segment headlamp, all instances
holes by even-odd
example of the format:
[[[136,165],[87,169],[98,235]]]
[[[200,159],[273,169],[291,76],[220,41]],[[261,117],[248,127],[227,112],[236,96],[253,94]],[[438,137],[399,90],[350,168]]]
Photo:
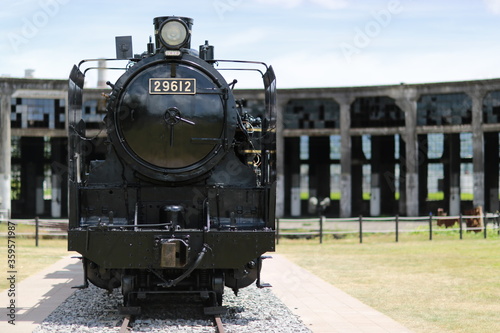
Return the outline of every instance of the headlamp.
[[[172,49],[179,49],[185,45],[188,41],[190,37],[190,32],[188,27],[182,20],[176,19],[171,19],[165,21],[160,28],[159,34],[161,41],[167,48]]]

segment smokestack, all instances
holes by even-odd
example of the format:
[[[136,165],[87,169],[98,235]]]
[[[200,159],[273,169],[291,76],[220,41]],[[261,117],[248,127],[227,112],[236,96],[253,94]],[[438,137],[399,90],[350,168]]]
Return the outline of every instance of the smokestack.
[[[97,88],[105,88],[107,87],[106,82],[106,72],[105,65],[106,67],[106,62],[104,59],[100,59],[98,62],[97,83]]]
[[[34,78],[34,74],[35,70],[33,69],[25,69],[25,73],[24,77],[30,79]]]

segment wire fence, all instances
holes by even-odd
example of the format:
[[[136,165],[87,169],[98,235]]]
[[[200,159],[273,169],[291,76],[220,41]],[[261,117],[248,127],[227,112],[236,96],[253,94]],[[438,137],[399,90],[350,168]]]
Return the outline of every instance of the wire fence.
[[[447,231],[458,231],[459,238],[463,239],[464,232],[468,232],[483,233],[485,240],[488,236],[488,231],[495,230],[498,237],[500,234],[500,214],[489,214],[477,215],[439,216],[433,216],[433,215],[417,217],[402,217],[398,216],[388,217],[365,217],[361,216],[352,218],[327,218],[323,216],[317,218],[299,219],[288,219],[280,218],[276,220],[277,244],[282,237],[306,237],[310,238],[314,237],[318,237],[321,244],[325,235],[332,235],[336,238],[344,237],[349,234],[354,234],[358,236],[360,243],[363,243],[363,237],[368,234],[385,233],[394,233],[395,237],[395,242],[398,242],[401,233],[428,233],[430,241],[434,234]]]

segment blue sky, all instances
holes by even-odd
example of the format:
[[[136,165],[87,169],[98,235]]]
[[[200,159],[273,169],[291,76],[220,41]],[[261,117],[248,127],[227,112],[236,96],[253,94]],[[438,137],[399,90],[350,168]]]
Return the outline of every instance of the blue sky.
[[[175,15],[192,17],[194,21],[192,47],[197,49],[207,39],[215,48],[216,59],[262,60],[275,68],[279,88],[314,87],[333,87],[470,80],[500,77],[500,0],[266,0],[216,0],[182,1],[152,0],[134,1],[30,0],[3,1],[0,16],[0,48],[2,52],[0,75],[22,77],[26,68],[35,69],[35,78],[66,78],[73,64],[84,58],[115,57],[114,36],[133,35],[134,53],[142,53],[153,30],[152,19],[157,16]],[[261,83],[254,75],[239,81],[237,87],[258,87]],[[95,84],[95,78],[89,74],[89,86]]]

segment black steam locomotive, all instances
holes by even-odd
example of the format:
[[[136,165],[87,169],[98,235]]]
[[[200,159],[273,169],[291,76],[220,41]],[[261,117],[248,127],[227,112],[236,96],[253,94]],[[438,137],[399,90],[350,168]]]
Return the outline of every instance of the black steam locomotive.
[[[275,248],[275,114],[276,84],[273,69],[263,63],[214,59],[213,47],[206,42],[198,52],[190,48],[192,19],[183,17],[156,17],[154,21],[155,43],[150,42],[142,55],[131,55],[131,38],[117,36],[117,59],[127,59],[128,63],[124,73],[114,84],[108,82],[111,91],[106,94],[106,113],[103,127],[108,135],[88,136],[85,122],[82,116],[82,96],[86,70],[93,69],[86,59],[72,69],[69,82],[69,217],[68,249],[81,253],[86,287],[89,281],[98,287],[109,290],[121,287],[125,305],[131,306],[152,294],[194,293],[215,305],[221,305],[225,285],[236,292],[256,281],[259,286],[263,254]],[[238,69],[257,70],[263,77],[265,102],[261,108],[246,109],[244,101],[235,99],[234,81],[228,84],[216,66],[236,64]],[[105,158],[93,158],[93,147],[99,144],[107,145]]]

